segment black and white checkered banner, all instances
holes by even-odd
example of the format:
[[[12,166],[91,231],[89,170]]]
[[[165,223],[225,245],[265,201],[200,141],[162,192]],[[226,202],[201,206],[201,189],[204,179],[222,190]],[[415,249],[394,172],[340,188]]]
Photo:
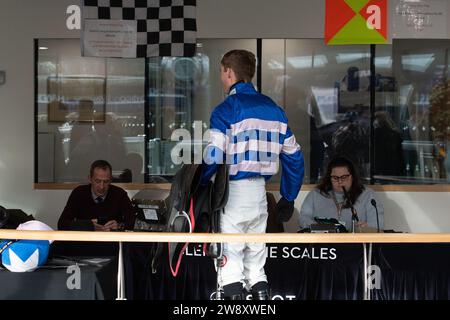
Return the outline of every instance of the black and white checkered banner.
[[[196,47],[196,0],[83,0],[82,15],[83,20],[82,33],[82,56],[123,57],[127,58],[138,57],[167,56],[194,56]]]

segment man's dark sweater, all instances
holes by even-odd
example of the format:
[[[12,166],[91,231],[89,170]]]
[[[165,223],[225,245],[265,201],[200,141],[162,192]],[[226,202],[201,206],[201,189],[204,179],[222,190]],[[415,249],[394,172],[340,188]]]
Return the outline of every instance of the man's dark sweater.
[[[125,229],[131,230],[134,226],[134,211],[130,200],[125,190],[110,184],[107,195],[103,202],[97,204],[93,199],[91,189],[91,184],[76,187],[72,192],[58,222],[58,230],[94,230],[94,227],[90,219],[97,219],[100,217],[106,217],[108,221],[115,220],[119,223],[124,223]]]

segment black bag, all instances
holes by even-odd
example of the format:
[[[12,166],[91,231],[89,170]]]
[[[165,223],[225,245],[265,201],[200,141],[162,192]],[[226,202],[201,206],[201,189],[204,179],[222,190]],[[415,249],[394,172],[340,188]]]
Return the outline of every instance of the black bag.
[[[7,209],[1,206],[0,207],[0,228],[5,229],[16,229],[19,225],[28,221],[34,220],[34,217],[32,215],[28,215],[20,209]]]

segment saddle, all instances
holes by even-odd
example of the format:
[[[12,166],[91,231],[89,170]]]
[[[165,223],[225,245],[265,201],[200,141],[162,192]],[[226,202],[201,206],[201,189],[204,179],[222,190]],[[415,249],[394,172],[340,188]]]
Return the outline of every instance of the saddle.
[[[215,233],[220,232],[220,212],[225,207],[228,197],[228,167],[224,164],[218,166],[214,181],[210,181],[205,185],[201,185],[200,182],[202,175],[202,166],[197,164],[184,165],[175,175],[172,184],[168,200],[167,210],[168,216],[164,230],[166,232],[181,232],[185,233],[200,232],[211,232]],[[172,275],[176,277],[185,249],[189,243],[172,242],[167,244],[169,265]],[[158,243],[155,254],[152,260],[152,272],[155,273],[162,259],[162,255],[165,243]],[[214,257],[215,253],[208,249],[213,246],[204,243],[204,251],[208,254]]]

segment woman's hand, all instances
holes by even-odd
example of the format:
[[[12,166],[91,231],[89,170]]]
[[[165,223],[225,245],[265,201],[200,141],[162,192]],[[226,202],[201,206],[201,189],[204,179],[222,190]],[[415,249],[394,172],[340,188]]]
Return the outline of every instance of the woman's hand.
[[[362,222],[358,222],[356,225],[357,227],[362,228],[367,228],[369,226],[367,222],[365,221],[360,221]]]

